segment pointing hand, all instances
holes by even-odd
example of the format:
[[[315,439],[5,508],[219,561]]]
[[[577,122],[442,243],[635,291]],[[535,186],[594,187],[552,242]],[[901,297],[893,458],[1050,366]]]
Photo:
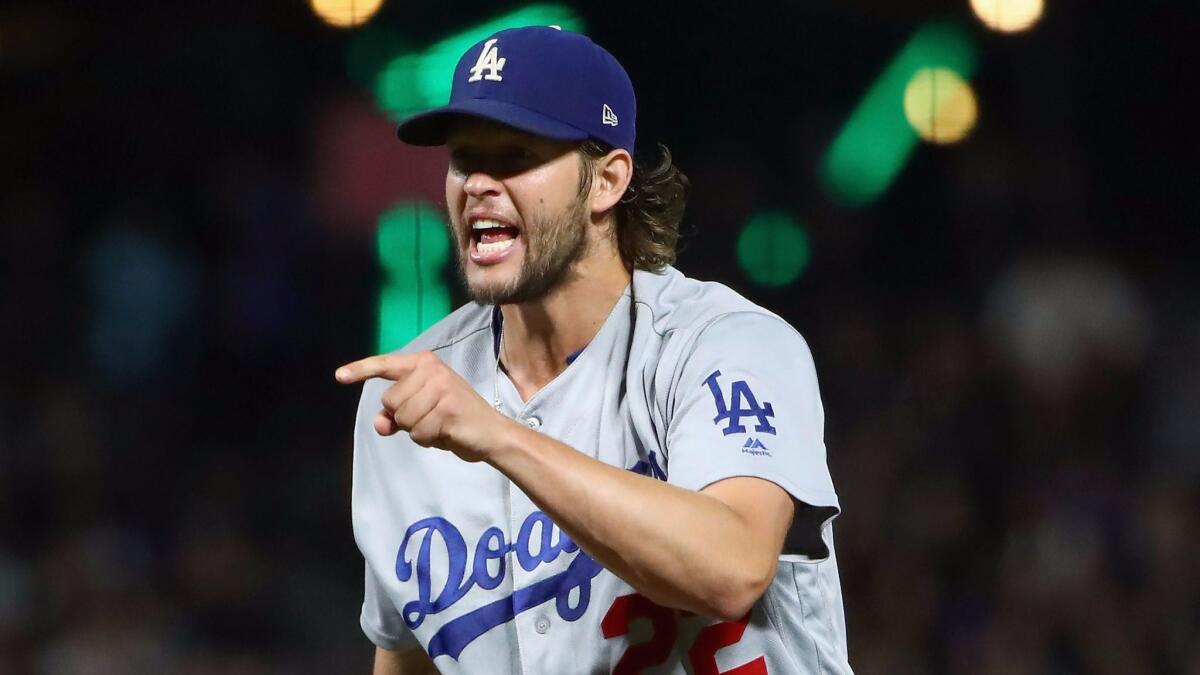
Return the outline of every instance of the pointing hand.
[[[345,385],[377,377],[395,381],[381,396],[382,409],[374,421],[375,430],[385,437],[405,430],[414,442],[425,447],[435,447],[453,452],[466,461],[480,461],[486,459],[488,445],[496,440],[500,425],[511,422],[491,406],[458,374],[430,351],[404,355],[379,355],[346,364],[335,371],[335,378]]]

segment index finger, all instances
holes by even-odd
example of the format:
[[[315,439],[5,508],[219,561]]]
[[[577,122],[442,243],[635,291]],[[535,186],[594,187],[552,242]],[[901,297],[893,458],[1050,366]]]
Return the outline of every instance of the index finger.
[[[342,384],[349,384],[363,381],[375,377],[382,377],[390,380],[397,381],[402,378],[414,368],[414,362],[411,355],[384,354],[366,358],[343,365],[335,371],[335,379]]]

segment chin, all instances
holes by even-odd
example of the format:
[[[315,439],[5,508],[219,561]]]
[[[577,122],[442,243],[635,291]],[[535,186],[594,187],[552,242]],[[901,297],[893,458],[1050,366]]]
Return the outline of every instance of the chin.
[[[512,274],[500,274],[498,270],[482,270],[476,269],[469,273],[465,281],[468,294],[474,301],[480,304],[504,304],[504,300],[511,295],[521,281],[517,277],[519,269]]]

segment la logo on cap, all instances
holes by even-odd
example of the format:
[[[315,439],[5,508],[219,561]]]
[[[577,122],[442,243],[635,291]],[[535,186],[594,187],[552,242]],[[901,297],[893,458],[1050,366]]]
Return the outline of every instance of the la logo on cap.
[[[485,79],[491,81],[502,81],[501,72],[506,62],[506,58],[499,57],[498,49],[495,45],[498,39],[492,38],[485,43],[478,59],[470,71],[472,75],[467,82],[475,82]],[[484,76],[484,71],[488,72]]]

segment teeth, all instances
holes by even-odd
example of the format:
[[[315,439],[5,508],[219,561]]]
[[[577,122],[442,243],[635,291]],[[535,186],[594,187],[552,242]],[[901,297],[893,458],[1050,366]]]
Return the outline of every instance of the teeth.
[[[492,220],[482,219],[473,223],[472,228],[474,230],[481,230],[498,228],[503,227],[507,227],[507,225],[498,221]]]
[[[507,239],[490,243],[477,243],[476,246],[477,250],[482,253],[488,253],[499,252],[507,249],[512,246],[516,239]]]

